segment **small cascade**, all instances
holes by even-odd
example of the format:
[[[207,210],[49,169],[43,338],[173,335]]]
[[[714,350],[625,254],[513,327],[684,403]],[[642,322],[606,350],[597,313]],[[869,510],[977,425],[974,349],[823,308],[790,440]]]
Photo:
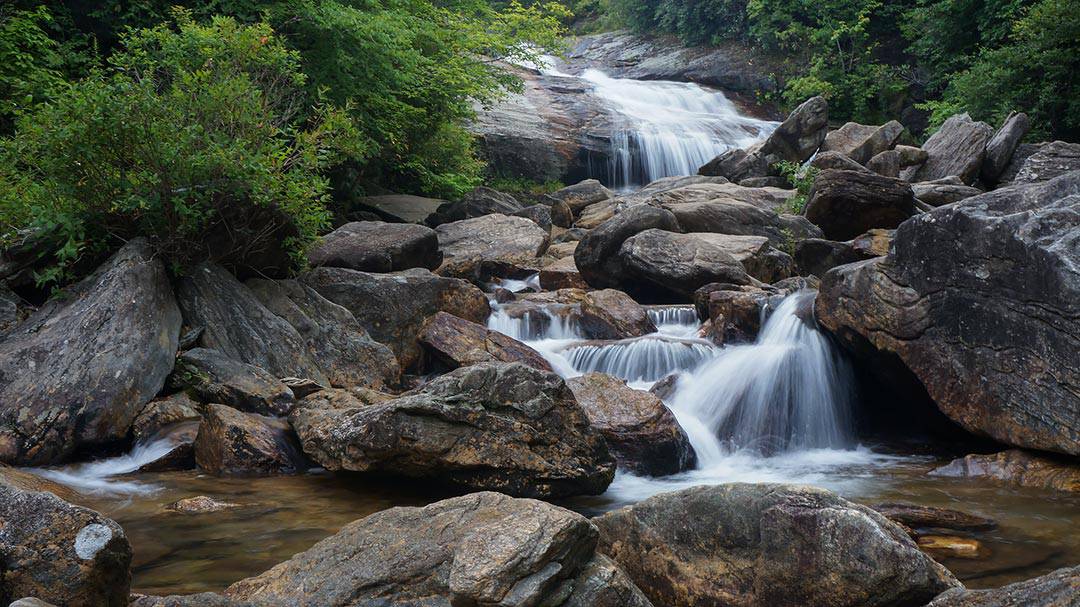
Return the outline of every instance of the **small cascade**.
[[[681,378],[671,404],[690,435],[703,466],[712,465],[731,452],[749,451],[764,455],[806,449],[851,447],[853,443],[849,417],[851,379],[849,370],[827,339],[800,310],[805,311],[816,294],[808,291],[790,295],[770,315],[755,344],[725,348],[705,365]]]
[[[696,84],[665,81],[646,81],[612,78],[597,70],[589,69],[580,77],[593,85],[595,94],[606,102],[613,115],[616,126],[611,138],[611,150],[604,175],[595,175],[613,187],[623,189],[646,184],[663,177],[695,174],[701,166],[729,149],[746,147],[765,137],[775,129],[777,123],[755,119],[741,115],[735,105],[720,92],[706,89]]]
[[[539,273],[534,273],[523,279],[501,278],[497,279],[488,285],[488,291],[493,290],[496,288],[503,288],[511,292],[516,293],[527,291],[537,292],[541,291],[539,279]]]
[[[657,332],[663,335],[684,338],[695,338],[701,326],[696,309],[692,306],[654,306],[647,308],[647,313],[657,328]]]
[[[557,314],[551,308],[547,307],[534,311],[528,310],[517,316],[512,316],[504,308],[498,307],[490,314],[486,328],[502,333],[519,341],[528,342],[543,340],[579,340],[584,338],[576,320],[573,316],[566,314]]]
[[[561,353],[579,373],[601,372],[633,382],[656,382],[672,372],[692,370],[716,355],[717,350],[710,344],[701,340],[678,339],[655,334],[648,336],[607,343],[586,343],[565,347]]]
[[[127,454],[86,463],[55,469],[31,469],[33,473],[84,492],[100,494],[129,494],[148,493],[156,490],[155,486],[144,483],[116,479],[115,477],[131,473],[169,454],[175,446],[175,440],[169,437],[136,444]]]

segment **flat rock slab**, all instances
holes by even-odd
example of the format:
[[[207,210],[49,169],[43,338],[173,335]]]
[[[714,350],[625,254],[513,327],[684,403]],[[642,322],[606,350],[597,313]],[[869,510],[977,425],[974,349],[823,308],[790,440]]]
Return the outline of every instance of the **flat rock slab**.
[[[438,359],[453,368],[485,362],[520,362],[544,371],[552,371],[550,364],[534,349],[514,339],[496,331],[492,331],[481,325],[465,320],[444,312],[438,312],[425,323],[418,336],[419,341]]]
[[[308,254],[309,263],[313,266],[343,267],[361,271],[386,272],[402,270],[417,267],[434,270],[442,263],[436,231],[421,225],[365,221],[348,223],[323,236],[321,240]]]
[[[328,403],[317,393],[304,399],[289,417],[308,455],[326,469],[376,472],[425,479],[480,490],[497,490],[514,495],[545,498],[601,493],[614,477],[615,463],[601,435],[592,426],[568,387],[559,376],[517,363],[484,363],[460,368],[398,398],[370,405],[357,401],[353,407]]]
[[[993,589],[976,590],[962,589],[952,589],[942,594],[929,603],[926,607],[1076,607],[1080,594],[1080,567],[1072,567],[1059,569],[1043,576]]]
[[[1048,457],[1035,453],[1017,449],[1011,449],[999,453],[986,455],[974,454],[960,458],[930,472],[930,476],[988,479],[1002,484],[1073,493],[1080,493],[1080,465],[1057,458]]]

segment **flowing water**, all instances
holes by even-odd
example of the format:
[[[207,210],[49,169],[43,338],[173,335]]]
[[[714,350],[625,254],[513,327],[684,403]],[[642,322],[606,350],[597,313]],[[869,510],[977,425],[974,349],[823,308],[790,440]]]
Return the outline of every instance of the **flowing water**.
[[[644,185],[662,177],[694,175],[703,164],[730,149],[746,147],[768,136],[779,124],[742,115],[733,102],[720,92],[691,83],[613,78],[596,69],[586,70],[578,77],[556,69],[557,60],[549,57],[541,71],[550,76],[577,78],[591,85],[593,91],[610,113],[613,125],[609,152],[605,160],[592,167],[592,175],[611,187],[622,190]]]

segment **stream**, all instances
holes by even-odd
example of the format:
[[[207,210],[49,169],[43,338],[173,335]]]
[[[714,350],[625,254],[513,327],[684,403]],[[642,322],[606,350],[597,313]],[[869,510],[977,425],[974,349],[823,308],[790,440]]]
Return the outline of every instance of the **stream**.
[[[721,347],[697,337],[700,322],[691,306],[652,307],[649,311],[659,330],[648,336],[603,343],[587,341],[573,321],[554,305],[515,319],[496,303],[487,326],[524,342],[540,352],[563,378],[598,370],[624,379],[633,387],[645,390],[673,372],[681,375],[665,402],[685,429],[698,455],[698,468],[663,478],[646,478],[620,471],[604,495],[566,500],[561,504],[590,516],[655,494],[694,485],[733,482],[791,482],[822,486],[860,503],[900,501],[955,508],[998,520],[998,529],[972,534],[984,544],[986,554],[976,559],[945,558],[940,560],[970,587],[995,587],[1080,562],[1080,499],[1068,495],[995,485],[985,481],[931,477],[926,472],[952,459],[946,455],[913,455],[861,441],[853,429],[851,412],[856,405],[850,366],[801,311],[812,303],[813,291],[793,294],[769,314],[756,343]],[[421,505],[446,497],[419,483],[322,472],[266,478],[218,478],[193,472],[141,473],[134,471],[168,452],[169,444],[140,444],[123,457],[35,472],[79,490],[84,504],[119,522],[135,549],[133,591],[155,594],[182,594],[221,589],[238,579],[258,574],[361,517],[392,506]],[[702,164],[727,149],[744,146],[767,135],[777,124],[741,116],[724,94],[691,84],[613,79],[593,69],[575,77],[551,68],[548,74],[590,81],[623,125],[614,139],[610,166],[603,167],[615,188],[631,188],[664,176],[692,174]],[[170,512],[163,506],[197,494],[238,505],[222,512],[193,515]],[[535,277],[501,285],[516,291],[537,289]]]

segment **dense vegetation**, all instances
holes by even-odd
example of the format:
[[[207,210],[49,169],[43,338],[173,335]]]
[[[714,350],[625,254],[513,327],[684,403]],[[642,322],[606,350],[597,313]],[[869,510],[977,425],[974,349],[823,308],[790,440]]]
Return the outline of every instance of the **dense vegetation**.
[[[969,111],[974,118],[997,123],[1011,110],[1026,110],[1032,118],[1036,136],[1080,139],[1080,4],[1072,0],[608,0],[622,22],[641,32],[669,32],[695,44],[745,43],[784,59],[778,76],[783,85],[775,100],[790,106],[816,93],[828,96],[833,117],[870,122],[896,118],[904,108],[916,105],[930,112],[930,123],[935,125],[957,111]]]
[[[479,0],[203,0],[172,9],[173,2],[112,0],[96,3],[60,1],[18,2],[0,7],[0,133],[9,136],[0,143],[0,245],[19,240],[30,230],[51,240],[61,262],[41,277],[44,282],[60,278],[79,258],[96,255],[135,235],[149,236],[178,265],[209,256],[216,233],[247,234],[244,240],[257,249],[259,238],[286,238],[286,250],[295,255],[329,224],[330,210],[344,208],[359,194],[390,190],[456,196],[479,183],[482,168],[465,127],[477,103],[487,103],[520,83],[496,61],[530,60],[557,44],[565,11],[558,4],[525,6],[513,1],[496,7]]]

